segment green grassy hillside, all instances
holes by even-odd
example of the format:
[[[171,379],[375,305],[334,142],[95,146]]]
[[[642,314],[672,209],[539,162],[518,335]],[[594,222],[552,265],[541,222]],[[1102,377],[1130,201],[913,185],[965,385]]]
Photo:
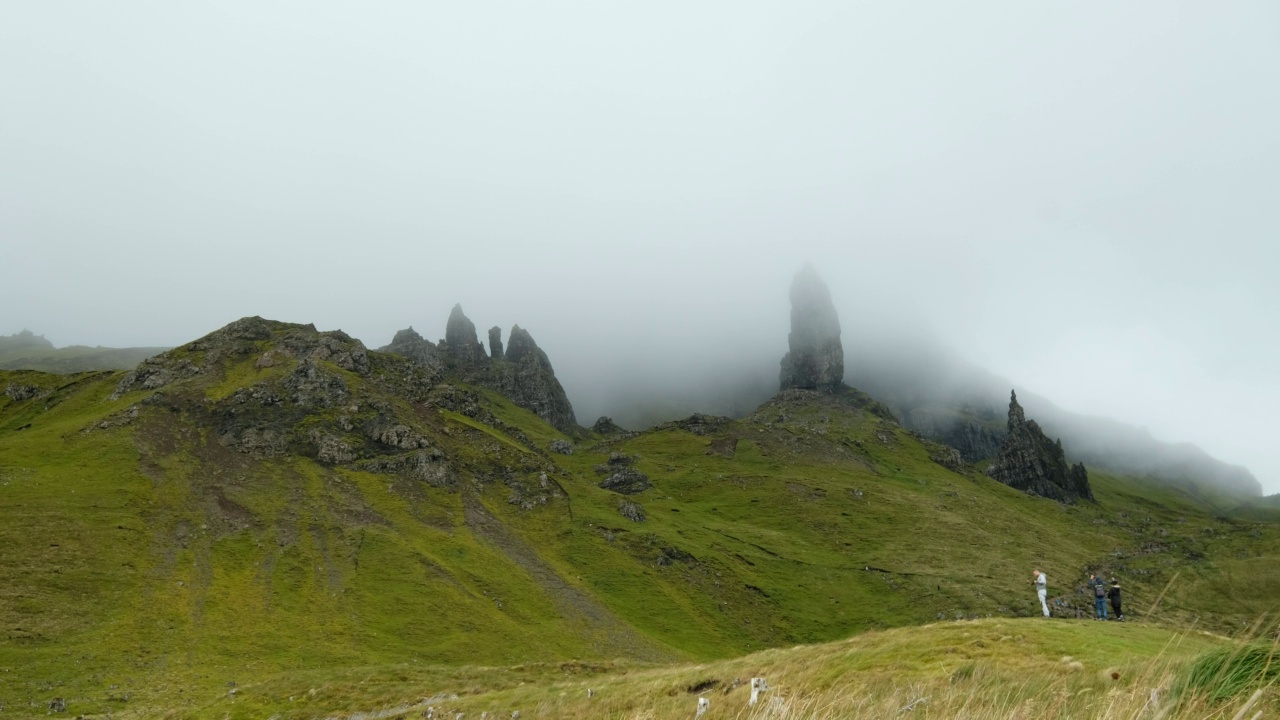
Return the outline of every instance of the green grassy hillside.
[[[1234,635],[1274,608],[1280,595],[1280,528],[1269,510],[1223,514],[1198,497],[1157,484],[1094,474],[1096,502],[1067,506],[1018,493],[972,470],[956,474],[931,459],[940,449],[895,425],[874,401],[852,390],[834,397],[789,390],[742,420],[698,416],[636,434],[578,440],[571,455],[548,449],[566,436],[500,396],[432,375],[402,357],[371,352],[343,334],[248,318],[124,373],[0,372],[0,681],[4,711],[43,715],[55,699],[64,699],[68,714],[150,717],[172,709],[182,715],[265,677],[354,677],[373,666],[370,679],[413,669],[562,662],[706,662],[771,648],[836,640],[869,630],[950,620],[1038,615],[1028,576],[1036,564],[1049,574],[1056,615],[1074,618],[1093,604],[1079,589],[1090,570],[1123,578],[1128,616]],[[607,477],[645,475],[652,487],[626,496],[599,486]]]

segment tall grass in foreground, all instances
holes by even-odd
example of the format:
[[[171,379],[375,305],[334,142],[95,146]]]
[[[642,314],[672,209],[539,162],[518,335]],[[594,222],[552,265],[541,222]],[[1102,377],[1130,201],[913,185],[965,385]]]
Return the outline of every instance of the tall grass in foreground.
[[[989,619],[877,631],[826,644],[772,649],[741,657],[698,664],[648,666],[624,663],[527,665],[508,668],[370,668],[342,673],[322,672],[281,676],[202,709],[197,716],[214,720],[258,718],[352,720],[411,718],[508,720],[518,710],[520,718],[598,718],[602,720],[647,720],[694,718],[699,696],[711,701],[703,720],[769,720],[859,718],[1065,719],[1094,718],[1137,720],[1252,720],[1256,717],[1280,717],[1275,646],[1259,640],[1273,633],[1260,622],[1246,638],[1235,640],[1191,629],[1164,628],[1143,623],[1115,624],[1029,619]],[[754,707],[748,704],[752,677],[765,677],[771,687]]]

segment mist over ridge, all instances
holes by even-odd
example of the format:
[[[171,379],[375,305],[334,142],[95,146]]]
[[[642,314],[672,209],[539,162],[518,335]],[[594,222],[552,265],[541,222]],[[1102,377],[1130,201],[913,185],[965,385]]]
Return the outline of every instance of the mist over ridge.
[[[13,271],[0,286],[0,336],[29,328],[61,346],[174,347],[240,317],[255,315],[342,329],[378,348],[411,323],[432,341],[442,336],[448,309],[460,301],[480,328],[521,324],[546,351],[582,421],[663,400],[656,417],[694,403],[716,412],[715,396],[745,397],[775,380],[787,333],[786,284],[804,260],[813,261],[830,287],[844,330],[847,379],[859,383],[859,353],[927,342],[1070,411],[1114,418],[1251,468],[1272,492],[1280,489],[1271,418],[1280,403],[1279,247],[1280,96],[1276,6],[1263,1],[1204,6],[1138,2],[1111,9],[1104,23],[1089,7],[935,4],[924,11],[846,3],[665,5],[435,6],[393,2],[375,9],[319,1],[306,10],[232,2],[211,6],[92,6],[69,15],[47,4],[23,3],[0,28],[1,91],[10,111],[0,115],[0,256]]]

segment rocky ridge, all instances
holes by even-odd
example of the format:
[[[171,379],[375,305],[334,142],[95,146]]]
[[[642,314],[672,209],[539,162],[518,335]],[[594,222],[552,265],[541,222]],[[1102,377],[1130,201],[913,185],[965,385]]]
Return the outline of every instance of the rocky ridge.
[[[499,392],[517,405],[534,413],[562,432],[576,436],[582,433],[567,395],[556,377],[549,358],[526,330],[517,325],[513,326],[507,346],[503,346],[500,327],[488,330],[490,353],[486,353],[477,337],[475,325],[465,314],[460,305],[455,305],[448,319],[445,339],[438,345],[432,345],[410,329],[400,331],[390,345],[383,347],[380,351],[398,354],[431,367],[440,359],[439,366],[462,381]]]

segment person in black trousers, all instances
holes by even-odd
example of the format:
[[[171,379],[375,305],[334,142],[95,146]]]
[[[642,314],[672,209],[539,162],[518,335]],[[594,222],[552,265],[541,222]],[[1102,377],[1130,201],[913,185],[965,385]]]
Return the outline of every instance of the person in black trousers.
[[[1116,578],[1111,578],[1111,585],[1107,596],[1110,601],[1111,606],[1118,621],[1124,621],[1124,617],[1121,608],[1121,588]]]

